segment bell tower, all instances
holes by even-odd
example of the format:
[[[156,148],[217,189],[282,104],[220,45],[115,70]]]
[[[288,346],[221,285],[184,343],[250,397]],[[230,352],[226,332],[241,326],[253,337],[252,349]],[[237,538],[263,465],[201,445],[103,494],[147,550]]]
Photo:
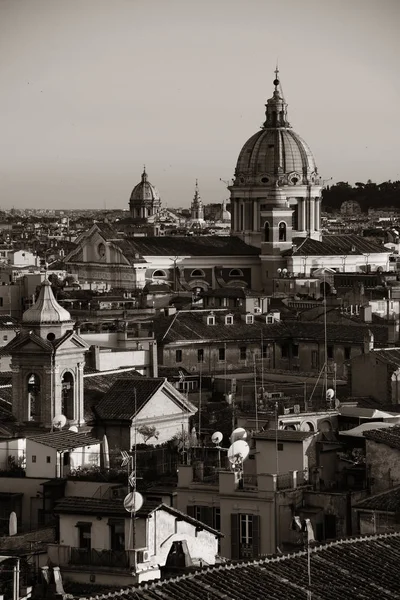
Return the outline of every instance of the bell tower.
[[[83,373],[85,361],[85,354],[89,347],[73,329],[74,323],[69,312],[56,301],[49,281],[45,279],[41,286],[36,303],[23,314],[21,332],[4,348],[11,356],[12,380],[12,411],[19,425],[31,428],[51,428],[54,416],[64,414],[69,424],[80,426],[84,425],[83,383]]]

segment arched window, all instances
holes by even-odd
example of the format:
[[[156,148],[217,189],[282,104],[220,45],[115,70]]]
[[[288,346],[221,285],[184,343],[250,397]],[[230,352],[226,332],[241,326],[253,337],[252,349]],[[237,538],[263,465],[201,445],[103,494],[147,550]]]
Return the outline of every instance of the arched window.
[[[74,378],[72,373],[67,371],[63,374],[61,383],[62,385],[62,412],[68,420],[72,420],[75,418],[74,411]]]
[[[205,277],[205,274],[203,270],[201,269],[194,269],[191,273],[191,277]]]
[[[165,277],[167,276],[165,271],[160,269],[156,270],[155,270],[152,275],[153,278]]]
[[[240,269],[231,269],[229,273],[229,277],[243,277],[243,271]]]
[[[265,242],[269,242],[270,240],[270,223],[267,221],[266,220],[264,227],[264,240]]]
[[[31,421],[40,421],[41,415],[41,385],[39,376],[33,373],[28,376],[27,383],[28,407],[28,419]]]
[[[279,237],[279,241],[286,241],[286,231],[287,227],[285,222],[281,222],[278,227]]]

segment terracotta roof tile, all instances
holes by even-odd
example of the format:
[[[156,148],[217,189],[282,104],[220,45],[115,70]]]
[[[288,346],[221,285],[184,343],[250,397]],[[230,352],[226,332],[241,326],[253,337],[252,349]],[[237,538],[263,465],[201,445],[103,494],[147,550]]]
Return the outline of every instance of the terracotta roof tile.
[[[312,238],[294,238],[293,241],[295,247],[284,254],[288,255],[322,256],[337,255],[359,255],[365,253],[380,253],[384,252],[389,253],[391,252],[383,246],[355,234],[348,234],[344,235],[323,235],[321,241],[310,239]]]
[[[306,550],[297,553],[248,562],[229,563],[204,569],[172,579],[147,583],[109,595],[95,596],[99,600],[107,599],[132,600],[251,600],[306,600],[309,588]],[[352,600],[359,599],[378,600],[399,598],[400,580],[400,572],[397,567],[400,560],[400,533],[392,533],[352,539],[340,540],[311,549],[311,587],[313,600]]]
[[[399,449],[400,451],[400,425],[396,425],[383,429],[378,429],[366,431],[363,434],[365,438],[373,441],[378,443],[382,443],[392,448]]]
[[[84,433],[81,433],[68,430],[63,430],[59,431],[55,431],[27,437],[31,441],[60,450],[79,448],[79,447],[95,445],[101,443],[98,439],[88,436]]]
[[[380,511],[394,513],[398,513],[400,510],[400,485],[389,490],[372,496],[365,499],[353,506],[353,508],[360,510],[365,510]]]
[[[97,404],[94,409],[99,418],[106,419],[131,420],[135,414],[135,402],[137,413],[147,402],[165,383],[165,378],[141,378],[129,378],[117,380]],[[135,389],[136,391],[136,401],[135,398]]]
[[[275,441],[277,439],[282,442],[301,442],[315,435],[315,432],[298,431],[290,430],[282,430],[268,429],[268,430],[258,433],[253,436],[255,439]]]

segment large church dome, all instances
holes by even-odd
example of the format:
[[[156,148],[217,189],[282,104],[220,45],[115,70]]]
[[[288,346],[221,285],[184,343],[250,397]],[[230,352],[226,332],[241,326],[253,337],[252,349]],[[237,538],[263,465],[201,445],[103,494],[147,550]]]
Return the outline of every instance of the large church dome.
[[[314,158],[310,149],[303,139],[293,130],[287,119],[287,105],[280,90],[280,80],[275,79],[273,97],[268,100],[266,106],[266,119],[260,131],[254,134],[244,145],[238,157],[235,173],[235,186],[252,186],[301,185],[305,185],[317,183],[319,179]]]
[[[141,181],[135,186],[132,192],[130,199],[130,204],[135,205],[152,204],[155,202],[160,202],[160,195],[156,187],[149,182],[147,174],[145,168],[141,177]]]

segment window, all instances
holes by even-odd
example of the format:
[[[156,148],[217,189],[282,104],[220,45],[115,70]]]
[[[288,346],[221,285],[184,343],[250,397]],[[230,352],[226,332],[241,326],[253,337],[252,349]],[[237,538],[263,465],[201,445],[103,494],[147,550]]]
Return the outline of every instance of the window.
[[[3,341],[7,341],[8,339],[8,335],[3,335]]]
[[[246,544],[251,545],[253,540],[253,515],[240,514],[240,544]]]
[[[233,316],[231,315],[227,315],[225,318],[225,324],[228,325],[232,325],[233,323]]]
[[[243,271],[240,269],[231,269],[229,273],[229,277],[243,277]]]
[[[316,350],[312,350],[311,355],[311,364],[312,368],[318,368],[318,351]]]
[[[231,514],[231,539],[232,543],[231,554],[233,559],[249,559],[258,557],[260,553],[260,518],[258,515],[242,514]]]
[[[292,347],[292,356],[296,358],[298,358],[299,354],[299,348],[298,344],[293,344]]]
[[[279,451],[283,451],[284,447],[282,442],[278,442],[277,446],[277,450]]]
[[[268,358],[268,346],[264,345],[262,347],[262,358]]]
[[[221,348],[219,348],[218,353],[219,361],[225,361],[225,347]]]
[[[242,361],[246,360],[247,354],[247,347],[245,346],[243,346],[239,348],[240,354],[240,360]]]
[[[345,347],[344,350],[344,356],[345,360],[349,360],[351,357],[351,347]]]
[[[266,317],[266,322],[267,324],[271,324],[275,321],[274,320],[273,316],[270,315]]]
[[[281,222],[278,227],[279,241],[286,241],[287,233],[287,229],[286,224],[285,222]]]
[[[252,315],[246,315],[246,324],[253,324],[254,322],[254,316]]]
[[[110,518],[108,522],[110,529],[110,550],[121,551],[125,550],[125,524],[124,519],[114,519]]]
[[[166,272],[164,270],[158,269],[159,270],[155,270],[152,275],[153,278],[166,277]]]
[[[194,269],[191,273],[191,277],[205,277],[205,274],[203,270],[201,269]]]
[[[176,363],[181,363],[182,361],[182,350],[176,350],[176,358],[175,356]]]
[[[51,462],[51,458],[50,456],[46,456],[46,463],[50,464]]]
[[[332,345],[328,345],[327,348],[327,358],[329,359],[333,359],[334,355],[334,346]]]
[[[268,221],[266,221],[264,227],[264,240],[265,242],[269,242],[270,240],[270,225]]]
[[[204,349],[202,348],[197,350],[197,362],[201,363],[204,362]]]
[[[79,548],[89,550],[91,549],[91,531],[92,523],[88,522],[78,522],[77,525],[79,533]]]
[[[215,325],[215,316],[208,316],[207,319],[207,325]]]
[[[36,455],[32,455],[32,463],[36,463]]]
[[[282,345],[281,348],[281,357],[284,358],[288,358],[288,347],[286,345]]]

